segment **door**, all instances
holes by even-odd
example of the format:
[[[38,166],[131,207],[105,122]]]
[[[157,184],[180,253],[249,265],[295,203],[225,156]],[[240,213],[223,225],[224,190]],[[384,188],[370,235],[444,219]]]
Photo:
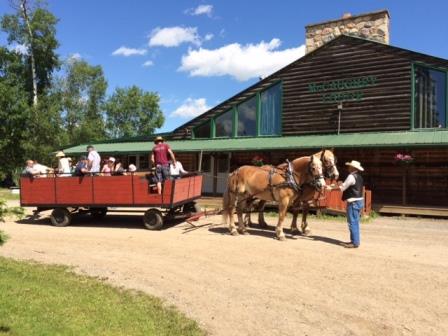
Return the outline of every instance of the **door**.
[[[211,154],[203,154],[202,161],[202,167],[200,168],[203,174],[203,185],[202,189],[203,193],[213,194],[214,190],[214,179],[213,175],[214,167],[214,161]]]
[[[216,179],[216,186],[214,192],[216,194],[223,194],[226,189],[227,181],[229,173],[230,161],[230,156],[227,152],[226,154],[220,154],[215,156],[215,161],[216,173],[215,171]]]

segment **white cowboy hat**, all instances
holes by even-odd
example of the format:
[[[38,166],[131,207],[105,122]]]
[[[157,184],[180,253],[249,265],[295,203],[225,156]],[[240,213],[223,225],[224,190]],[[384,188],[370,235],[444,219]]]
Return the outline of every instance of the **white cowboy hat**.
[[[364,171],[364,169],[361,165],[359,161],[353,160],[350,162],[346,162],[345,165],[350,166],[360,171]]]
[[[58,151],[55,156],[58,157],[65,157],[65,153],[62,151]]]

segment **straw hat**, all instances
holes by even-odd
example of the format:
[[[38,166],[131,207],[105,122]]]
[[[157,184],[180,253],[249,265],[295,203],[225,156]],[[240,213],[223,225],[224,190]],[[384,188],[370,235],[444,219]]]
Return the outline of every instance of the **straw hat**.
[[[156,143],[160,141],[163,142],[164,140],[162,136],[158,136],[154,139],[154,143]]]
[[[361,165],[359,161],[353,160],[350,162],[346,162],[345,165],[350,166],[360,171],[364,171],[364,169]]]
[[[55,156],[55,157],[59,157],[57,158],[61,157],[65,157],[65,153],[62,151],[58,151]]]

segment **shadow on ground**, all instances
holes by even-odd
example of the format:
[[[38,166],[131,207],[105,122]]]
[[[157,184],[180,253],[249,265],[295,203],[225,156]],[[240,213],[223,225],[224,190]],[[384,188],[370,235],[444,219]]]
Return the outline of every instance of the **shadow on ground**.
[[[88,214],[75,214],[72,218],[71,227],[87,227],[110,228],[146,229],[143,225],[143,212],[140,214],[111,214],[102,219],[94,219]],[[30,216],[15,222],[19,224],[32,225],[41,225],[50,226],[51,224],[49,216],[42,216],[36,219]],[[165,221],[162,231],[171,228],[185,221],[182,219],[171,219]]]

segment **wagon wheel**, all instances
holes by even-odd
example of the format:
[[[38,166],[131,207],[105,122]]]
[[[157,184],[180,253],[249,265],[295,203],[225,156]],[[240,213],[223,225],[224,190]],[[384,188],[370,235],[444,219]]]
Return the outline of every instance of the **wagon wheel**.
[[[183,212],[184,214],[191,213],[197,213],[201,212],[201,207],[197,203],[193,201],[193,202],[186,203],[183,207]]]
[[[69,225],[71,222],[71,215],[69,211],[65,208],[55,208],[52,212],[50,218],[52,225],[56,226],[57,227],[63,227]]]
[[[90,208],[90,213],[93,218],[97,220],[103,219],[106,215],[108,210],[107,207],[102,207],[100,208]]]
[[[163,218],[162,214],[159,210],[155,209],[148,209],[145,213],[143,219],[144,227],[150,230],[158,230],[162,228],[163,224]]]

